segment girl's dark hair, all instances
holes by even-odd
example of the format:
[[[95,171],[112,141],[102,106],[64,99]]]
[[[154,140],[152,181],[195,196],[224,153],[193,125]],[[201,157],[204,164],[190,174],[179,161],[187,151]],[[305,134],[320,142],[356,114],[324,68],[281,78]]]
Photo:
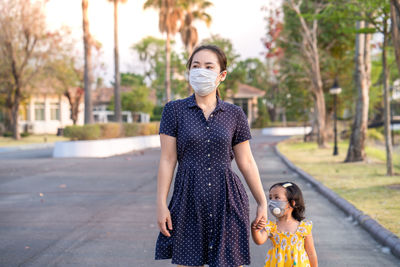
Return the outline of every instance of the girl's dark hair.
[[[225,54],[218,46],[209,44],[210,45],[202,45],[197,47],[192,53],[186,65],[186,66],[189,71],[192,64],[193,58],[196,53],[202,50],[208,50],[214,52],[216,55],[217,56],[220,68],[220,72],[225,71],[227,68],[227,59]],[[218,88],[217,89],[217,94],[219,98],[220,96],[220,94]]]
[[[293,209],[292,216],[299,222],[305,219],[304,212],[305,214],[305,204],[301,189],[294,183],[292,182],[284,182],[280,183],[277,183],[271,186],[269,190],[270,192],[273,187],[280,186],[286,189],[286,196],[288,200],[289,204]],[[295,203],[294,207],[292,204],[293,200]]]

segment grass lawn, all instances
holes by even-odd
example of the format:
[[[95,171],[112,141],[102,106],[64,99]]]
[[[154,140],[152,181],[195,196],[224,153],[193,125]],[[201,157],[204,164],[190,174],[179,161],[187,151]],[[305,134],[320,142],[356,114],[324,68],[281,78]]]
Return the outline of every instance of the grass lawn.
[[[53,135],[32,135],[25,137],[21,137],[21,139],[19,140],[14,140],[13,138],[7,137],[0,137],[0,147],[15,146],[31,144],[44,143],[52,143],[58,141],[67,141],[70,139],[65,137]]]
[[[386,176],[385,154],[384,147],[376,145],[371,142],[366,149],[368,157],[366,162],[350,163],[343,163],[347,153],[348,141],[342,141],[339,145],[339,156],[333,156],[333,144],[329,144],[330,147],[325,149],[318,149],[316,143],[304,143],[300,138],[293,138],[278,144],[279,150],[297,166],[310,174],[319,181],[342,197],[347,200],[360,210],[369,215],[398,236],[400,236],[400,159],[399,153],[393,153],[393,160],[395,171],[398,176]],[[394,152],[398,152],[397,148]]]

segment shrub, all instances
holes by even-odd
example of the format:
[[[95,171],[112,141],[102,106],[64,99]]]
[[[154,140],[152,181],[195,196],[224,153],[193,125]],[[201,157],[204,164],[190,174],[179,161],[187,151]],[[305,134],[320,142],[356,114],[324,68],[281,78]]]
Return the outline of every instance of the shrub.
[[[123,126],[123,130],[124,136],[128,137],[137,136],[139,132],[139,124],[137,123],[124,123]]]
[[[158,132],[159,126],[159,122],[149,122],[151,123],[141,124],[140,123],[139,131],[139,135],[148,135],[157,134]]]
[[[64,136],[69,138],[72,140],[95,140],[100,138],[101,134],[101,130],[99,125],[97,124],[87,124],[89,125],[77,126],[77,125],[65,127],[64,132]]]
[[[92,124],[80,126],[69,126],[65,127],[64,132],[64,136],[69,138],[72,140],[87,140],[106,139],[124,137],[128,137],[144,135],[149,135],[158,134],[159,122],[151,122],[149,123],[124,123],[122,124],[118,123],[96,124]]]
[[[104,124],[99,124],[101,131],[101,139],[105,139],[116,138],[121,137],[122,133],[123,133],[121,124],[119,123],[106,123]]]
[[[384,141],[384,136],[378,129],[372,128],[373,129],[368,129],[367,134],[367,138],[372,140],[383,141]]]

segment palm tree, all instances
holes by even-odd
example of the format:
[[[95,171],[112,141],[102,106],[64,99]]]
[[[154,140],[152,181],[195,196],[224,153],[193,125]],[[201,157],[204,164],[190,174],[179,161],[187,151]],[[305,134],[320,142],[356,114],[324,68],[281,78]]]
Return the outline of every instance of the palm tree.
[[[182,5],[185,13],[183,22],[180,29],[180,33],[182,41],[184,44],[189,58],[192,53],[193,49],[198,43],[198,34],[197,30],[192,23],[196,20],[204,21],[208,27],[210,26],[212,19],[210,15],[204,10],[213,5],[210,1],[204,0],[185,0],[187,1],[182,1]],[[188,95],[192,94],[191,93],[191,89],[188,85]]]
[[[108,0],[108,1],[113,3],[114,5],[114,53],[115,73],[114,94],[114,102],[115,100],[114,109],[114,120],[117,122],[122,122],[121,107],[120,85],[119,59],[118,37],[118,3],[125,3],[128,1],[126,0]]]
[[[166,76],[165,80],[166,96],[166,102],[171,100],[170,63],[171,51],[170,44],[171,40],[171,36],[174,36],[178,31],[179,27],[179,23],[182,19],[182,15],[183,13],[181,4],[176,0],[147,0],[143,7],[144,9],[151,8],[155,9],[159,11],[159,29],[161,33],[166,33]]]
[[[189,56],[192,54],[193,48],[197,45],[198,41],[198,34],[197,30],[192,23],[196,20],[204,21],[209,28],[212,21],[211,16],[204,10],[213,5],[210,1],[204,0],[185,0],[187,1],[182,1],[182,5],[185,13],[183,23],[180,29],[180,33],[182,41],[184,44]]]
[[[90,33],[89,29],[88,10],[88,0],[82,0],[82,4],[83,26],[83,31],[84,53],[84,100],[85,104],[84,121],[85,124],[89,124],[93,123],[92,109],[91,92],[92,73],[91,54],[92,39]]]

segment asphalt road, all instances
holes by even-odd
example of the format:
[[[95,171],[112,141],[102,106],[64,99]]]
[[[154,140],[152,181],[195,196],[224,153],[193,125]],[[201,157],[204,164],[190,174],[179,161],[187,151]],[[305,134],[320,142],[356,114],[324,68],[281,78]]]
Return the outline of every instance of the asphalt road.
[[[51,159],[51,149],[36,150],[8,152],[0,153],[0,266],[147,266],[151,267],[171,266],[170,260],[154,261],[154,247],[158,232],[156,221],[156,178],[160,149],[151,149],[103,159]],[[265,191],[274,183],[278,181],[289,180],[295,182],[303,189],[307,207],[306,217],[314,222],[313,233],[320,266],[400,266],[399,261],[383,249],[362,229],[347,219],[344,214],[315,191],[300,178],[286,167],[273,152],[271,145],[282,138],[264,137],[257,132],[253,132],[252,149],[258,165]],[[263,266],[264,258],[268,245],[257,246],[251,243],[251,266]],[[251,220],[255,215],[255,202],[246,186],[251,202]],[[245,182],[235,164],[233,163],[235,171]]]

